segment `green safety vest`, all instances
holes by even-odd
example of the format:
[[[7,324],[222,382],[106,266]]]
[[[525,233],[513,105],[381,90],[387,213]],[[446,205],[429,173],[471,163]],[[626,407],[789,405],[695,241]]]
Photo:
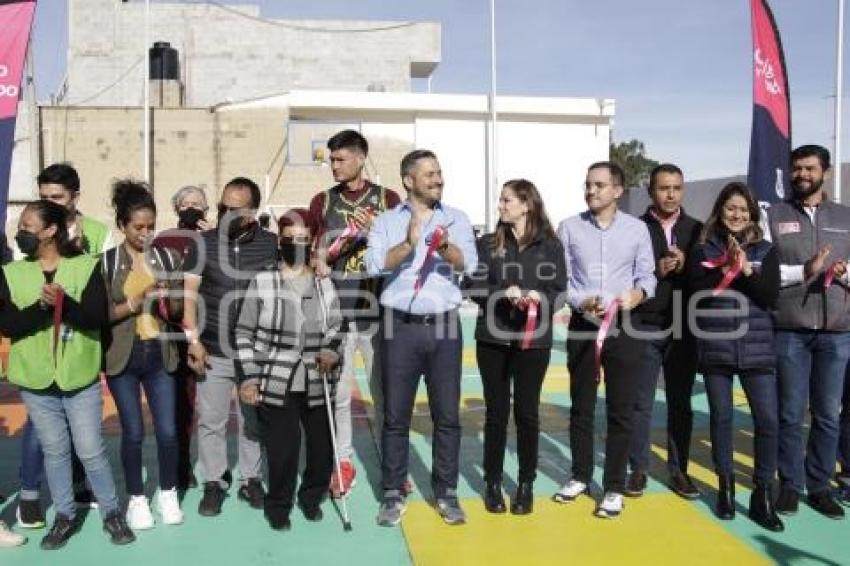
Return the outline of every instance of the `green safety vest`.
[[[45,328],[25,337],[12,338],[7,375],[10,382],[29,389],[40,390],[48,388],[54,383],[63,391],[73,391],[89,385],[97,379],[102,363],[102,354],[100,330],[71,328],[63,324],[59,334],[59,344],[54,353],[54,328],[52,324]],[[10,292],[12,302],[19,310],[28,307],[39,300],[45,279],[39,262],[30,260],[19,260],[2,267]],[[71,258],[61,258],[53,281],[64,289],[66,295],[78,302],[97,265],[97,259],[86,254]]]
[[[94,256],[100,255],[104,251],[103,247],[106,241],[109,231],[108,227],[103,223],[86,216],[79,217],[79,223],[85,247],[84,252]]]

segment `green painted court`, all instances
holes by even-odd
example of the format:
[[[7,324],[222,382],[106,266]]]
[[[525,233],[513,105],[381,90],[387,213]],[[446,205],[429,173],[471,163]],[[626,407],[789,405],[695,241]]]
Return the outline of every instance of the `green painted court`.
[[[653,430],[653,476],[647,494],[638,499],[628,499],[624,515],[613,522],[592,517],[593,502],[586,498],[566,507],[549,502],[549,497],[568,476],[568,380],[563,349],[554,350],[541,405],[542,430],[535,510],[529,517],[486,514],[479,494],[483,492],[482,460],[483,400],[475,360],[471,321],[466,321],[462,409],[464,430],[459,491],[470,521],[463,527],[446,527],[430,504],[430,423],[423,386],[418,399],[411,438],[410,473],[415,487],[401,529],[381,528],[375,524],[380,477],[370,419],[371,407],[362,373],[355,411],[355,443],[358,477],[349,502],[354,530],[345,533],[331,500],[322,505],[326,516],[320,524],[308,523],[295,509],[292,530],[281,534],[269,530],[261,513],[236,500],[234,488],[219,518],[201,518],[197,513],[200,489],[189,490],[183,502],[187,521],[176,527],[157,526],[139,534],[136,544],[113,548],[102,533],[98,513],[90,512],[81,531],[60,551],[47,553],[37,547],[46,530],[23,531],[31,540],[23,547],[0,550],[1,566],[36,565],[88,566],[99,563],[126,566],[321,564],[359,565],[438,564],[688,564],[727,564],[840,565],[850,563],[850,522],[825,519],[802,504],[799,515],[785,519],[786,531],[777,535],[761,529],[746,518],[752,468],[751,427],[743,392],[736,393],[736,467],[738,486],[738,518],[730,522],[717,521],[712,514],[714,477],[711,466],[706,397],[698,382],[694,399],[696,418],[691,470],[704,494],[693,504],[680,499],[664,487],[664,394],[659,388]],[[5,383],[0,388],[0,493],[11,496],[17,488],[19,433],[25,414],[14,390]],[[119,429],[111,399],[107,399],[104,424],[119,491],[123,491],[119,460]],[[151,437],[145,444],[146,470],[155,472],[155,447]],[[11,497],[0,514],[8,524],[14,525],[15,500]],[[510,441],[505,473],[515,476],[517,463]],[[604,404],[599,402],[596,426],[604,433]],[[148,478],[149,496],[155,491],[155,478]],[[603,436],[599,433],[597,449],[599,463]],[[235,462],[235,443],[231,442],[231,462]],[[509,494],[515,486],[510,480],[505,485]],[[596,481],[601,480],[601,468],[597,468]]]

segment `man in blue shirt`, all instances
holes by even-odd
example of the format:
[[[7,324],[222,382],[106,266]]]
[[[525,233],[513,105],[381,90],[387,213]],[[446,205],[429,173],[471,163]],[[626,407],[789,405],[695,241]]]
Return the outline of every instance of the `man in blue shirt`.
[[[645,345],[636,335],[626,313],[654,295],[656,285],[654,256],[649,232],[645,222],[618,210],[617,203],[624,190],[624,175],[621,167],[609,162],[598,162],[589,167],[585,183],[585,198],[589,210],[562,221],[557,231],[564,247],[568,278],[568,302],[572,311],[568,330],[567,349],[571,402],[569,431],[573,465],[572,478],[553,498],[557,503],[569,503],[587,491],[592,480],[594,461],[594,414],[598,382],[604,375],[607,419],[607,427],[603,484],[604,496],[595,513],[602,518],[616,517],[622,512],[634,406],[637,390],[635,369],[640,367]],[[603,337],[601,357],[597,357],[596,340]],[[613,315],[607,335],[605,327],[606,314]]]
[[[458,279],[461,273],[472,274],[478,264],[474,236],[468,217],[461,211],[442,204],[443,177],[436,155],[429,150],[415,150],[404,157],[401,163],[401,175],[409,199],[375,219],[369,234],[366,262],[368,274],[384,278],[380,301],[384,311],[382,346],[382,374],[384,378],[385,413],[382,434],[382,481],[384,493],[377,520],[383,526],[397,526],[405,509],[403,487],[407,474],[409,451],[409,432],[413,408],[420,377],[424,373],[434,426],[432,482],[439,512],[447,524],[463,524],[466,516],[459,504],[456,491],[458,478],[461,431],[459,416],[461,361],[463,343],[458,311],[462,298]]]

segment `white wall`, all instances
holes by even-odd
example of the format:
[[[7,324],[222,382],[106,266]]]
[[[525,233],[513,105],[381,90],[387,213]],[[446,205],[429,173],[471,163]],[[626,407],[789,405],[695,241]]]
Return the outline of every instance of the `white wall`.
[[[575,124],[547,122],[500,121],[498,125],[498,176],[499,186],[510,179],[525,178],[533,182],[541,193],[550,219],[555,225],[563,219],[586,209],[583,195],[583,186],[587,165],[608,158],[609,127],[589,124]]]
[[[415,147],[423,149],[429,149],[435,152],[442,168],[445,185],[442,200],[447,204],[465,211],[474,225],[483,225],[485,221],[486,159],[486,133],[484,121],[480,120],[416,118]]]

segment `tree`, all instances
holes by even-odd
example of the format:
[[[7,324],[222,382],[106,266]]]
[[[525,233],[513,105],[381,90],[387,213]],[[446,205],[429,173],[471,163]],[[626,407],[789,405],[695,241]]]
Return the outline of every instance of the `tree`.
[[[635,139],[626,142],[622,142],[618,144],[611,143],[610,148],[610,160],[620,166],[623,170],[625,174],[625,184],[626,188],[638,187],[647,188],[649,181],[649,175],[652,169],[658,165],[658,162],[647,157],[646,152],[645,145],[642,141]]]

